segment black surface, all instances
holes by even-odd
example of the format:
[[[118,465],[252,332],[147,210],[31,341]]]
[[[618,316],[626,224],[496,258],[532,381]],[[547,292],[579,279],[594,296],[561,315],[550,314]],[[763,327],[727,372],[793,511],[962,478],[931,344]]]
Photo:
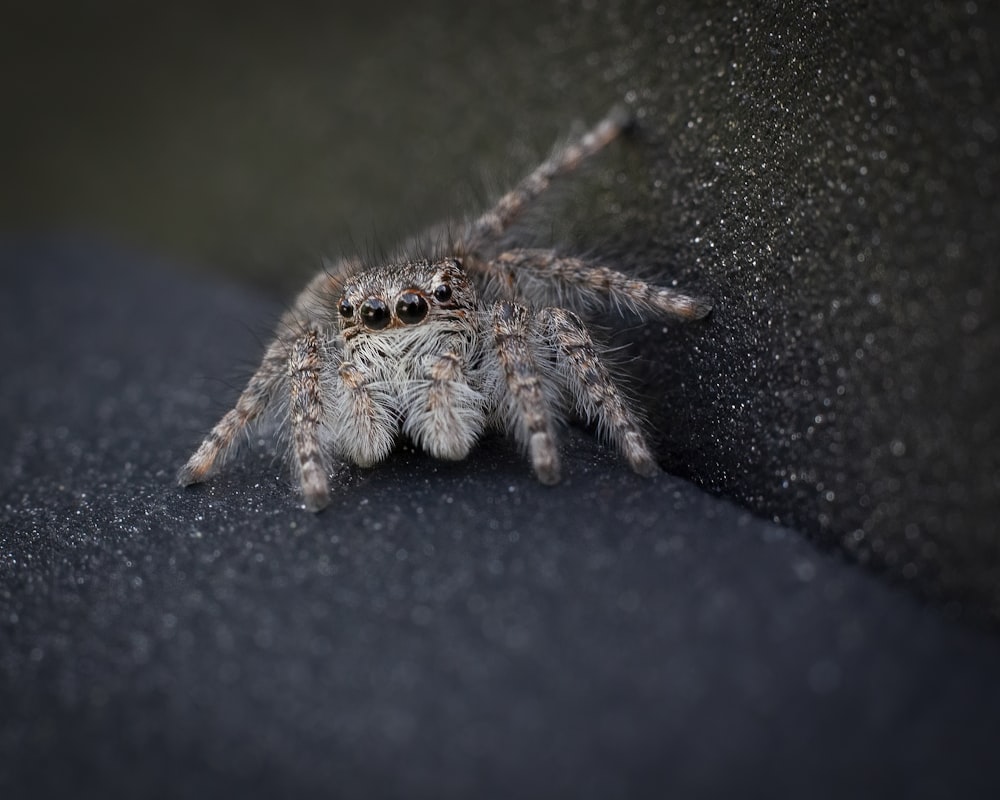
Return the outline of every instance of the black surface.
[[[329,511],[316,517],[295,507],[279,465],[260,449],[208,486],[186,492],[172,485],[175,468],[238,388],[221,382],[257,356],[259,345],[247,330],[275,317],[280,309],[235,289],[179,279],[143,257],[83,243],[7,241],[0,248],[0,344],[5,354],[0,399],[0,700],[0,793],[5,797],[201,796],[238,791],[245,796],[567,797],[714,796],[990,797],[1000,789],[995,757],[1000,706],[1000,642],[961,626],[833,555],[820,554],[798,534],[762,520],[675,477],[643,481],[578,432],[566,440],[566,482],[550,490],[535,483],[521,457],[504,440],[489,440],[467,463],[443,464],[406,452],[374,471],[347,470]]]

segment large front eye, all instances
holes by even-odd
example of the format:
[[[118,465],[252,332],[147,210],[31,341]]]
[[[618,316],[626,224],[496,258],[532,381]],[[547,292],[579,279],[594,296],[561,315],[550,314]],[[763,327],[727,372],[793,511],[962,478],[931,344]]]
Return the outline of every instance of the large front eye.
[[[406,291],[401,294],[396,305],[396,313],[399,320],[405,324],[414,324],[419,322],[424,319],[428,312],[428,304],[424,297],[419,293],[412,291]]]
[[[360,315],[366,327],[373,330],[379,330],[384,328],[389,324],[390,318],[390,312],[386,303],[378,297],[370,297],[364,301],[360,308]]]

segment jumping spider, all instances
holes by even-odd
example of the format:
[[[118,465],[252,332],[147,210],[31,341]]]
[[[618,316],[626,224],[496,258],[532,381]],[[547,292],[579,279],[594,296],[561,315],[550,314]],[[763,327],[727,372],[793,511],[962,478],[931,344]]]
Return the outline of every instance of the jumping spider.
[[[269,410],[277,410],[279,423],[290,440],[292,459],[307,509],[318,512],[329,503],[329,471],[336,458],[369,467],[387,458],[401,434],[438,459],[463,460],[487,428],[506,428],[527,452],[538,480],[552,485],[561,479],[556,439],[557,422],[567,411],[595,424],[599,435],[613,445],[639,475],[650,476],[660,471],[634,413],[603,362],[584,323],[571,308],[586,310],[602,305],[682,320],[696,320],[709,314],[711,302],[637,280],[599,264],[538,249],[500,249],[499,241],[523,210],[559,176],[569,172],[617,138],[630,123],[625,112],[615,111],[582,137],[555,152],[485,214],[463,226],[461,234],[440,257],[391,263],[365,270],[356,260],[345,260],[315,277],[281,320],[276,336],[233,409],[224,415],[177,476],[181,486],[203,481],[226,461],[236,441]]]

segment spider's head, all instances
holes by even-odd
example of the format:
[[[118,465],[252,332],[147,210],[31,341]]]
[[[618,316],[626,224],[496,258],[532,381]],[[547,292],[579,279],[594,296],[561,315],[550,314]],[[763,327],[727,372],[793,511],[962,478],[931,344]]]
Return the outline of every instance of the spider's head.
[[[368,333],[414,326],[434,321],[462,321],[476,306],[475,291],[459,259],[448,258],[433,262],[425,260],[381,267],[358,274],[346,285],[337,307],[341,328],[346,339],[362,332]]]

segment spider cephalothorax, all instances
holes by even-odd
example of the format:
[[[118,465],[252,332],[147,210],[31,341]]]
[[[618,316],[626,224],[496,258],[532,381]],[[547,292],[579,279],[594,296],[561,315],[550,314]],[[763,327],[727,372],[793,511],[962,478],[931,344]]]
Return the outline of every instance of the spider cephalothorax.
[[[240,435],[273,408],[291,441],[292,460],[307,507],[317,511],[329,503],[329,473],[336,458],[369,467],[386,458],[402,436],[439,459],[463,459],[488,428],[506,429],[522,444],[540,481],[551,485],[561,477],[555,430],[567,413],[592,422],[639,474],[651,475],[659,470],[635,414],[607,368],[584,323],[571,308],[583,310],[602,305],[687,321],[707,315],[710,302],[640,281],[608,267],[546,250],[512,249],[497,253],[498,241],[527,203],[545,190],[553,178],[568,171],[615,139],[626,126],[627,117],[615,112],[588,133],[544,162],[491,210],[469,224],[444,257],[395,263],[365,269],[349,259],[315,277],[283,319],[276,337],[234,408],[221,419],[177,476],[184,485],[201,481],[223,463]]]

